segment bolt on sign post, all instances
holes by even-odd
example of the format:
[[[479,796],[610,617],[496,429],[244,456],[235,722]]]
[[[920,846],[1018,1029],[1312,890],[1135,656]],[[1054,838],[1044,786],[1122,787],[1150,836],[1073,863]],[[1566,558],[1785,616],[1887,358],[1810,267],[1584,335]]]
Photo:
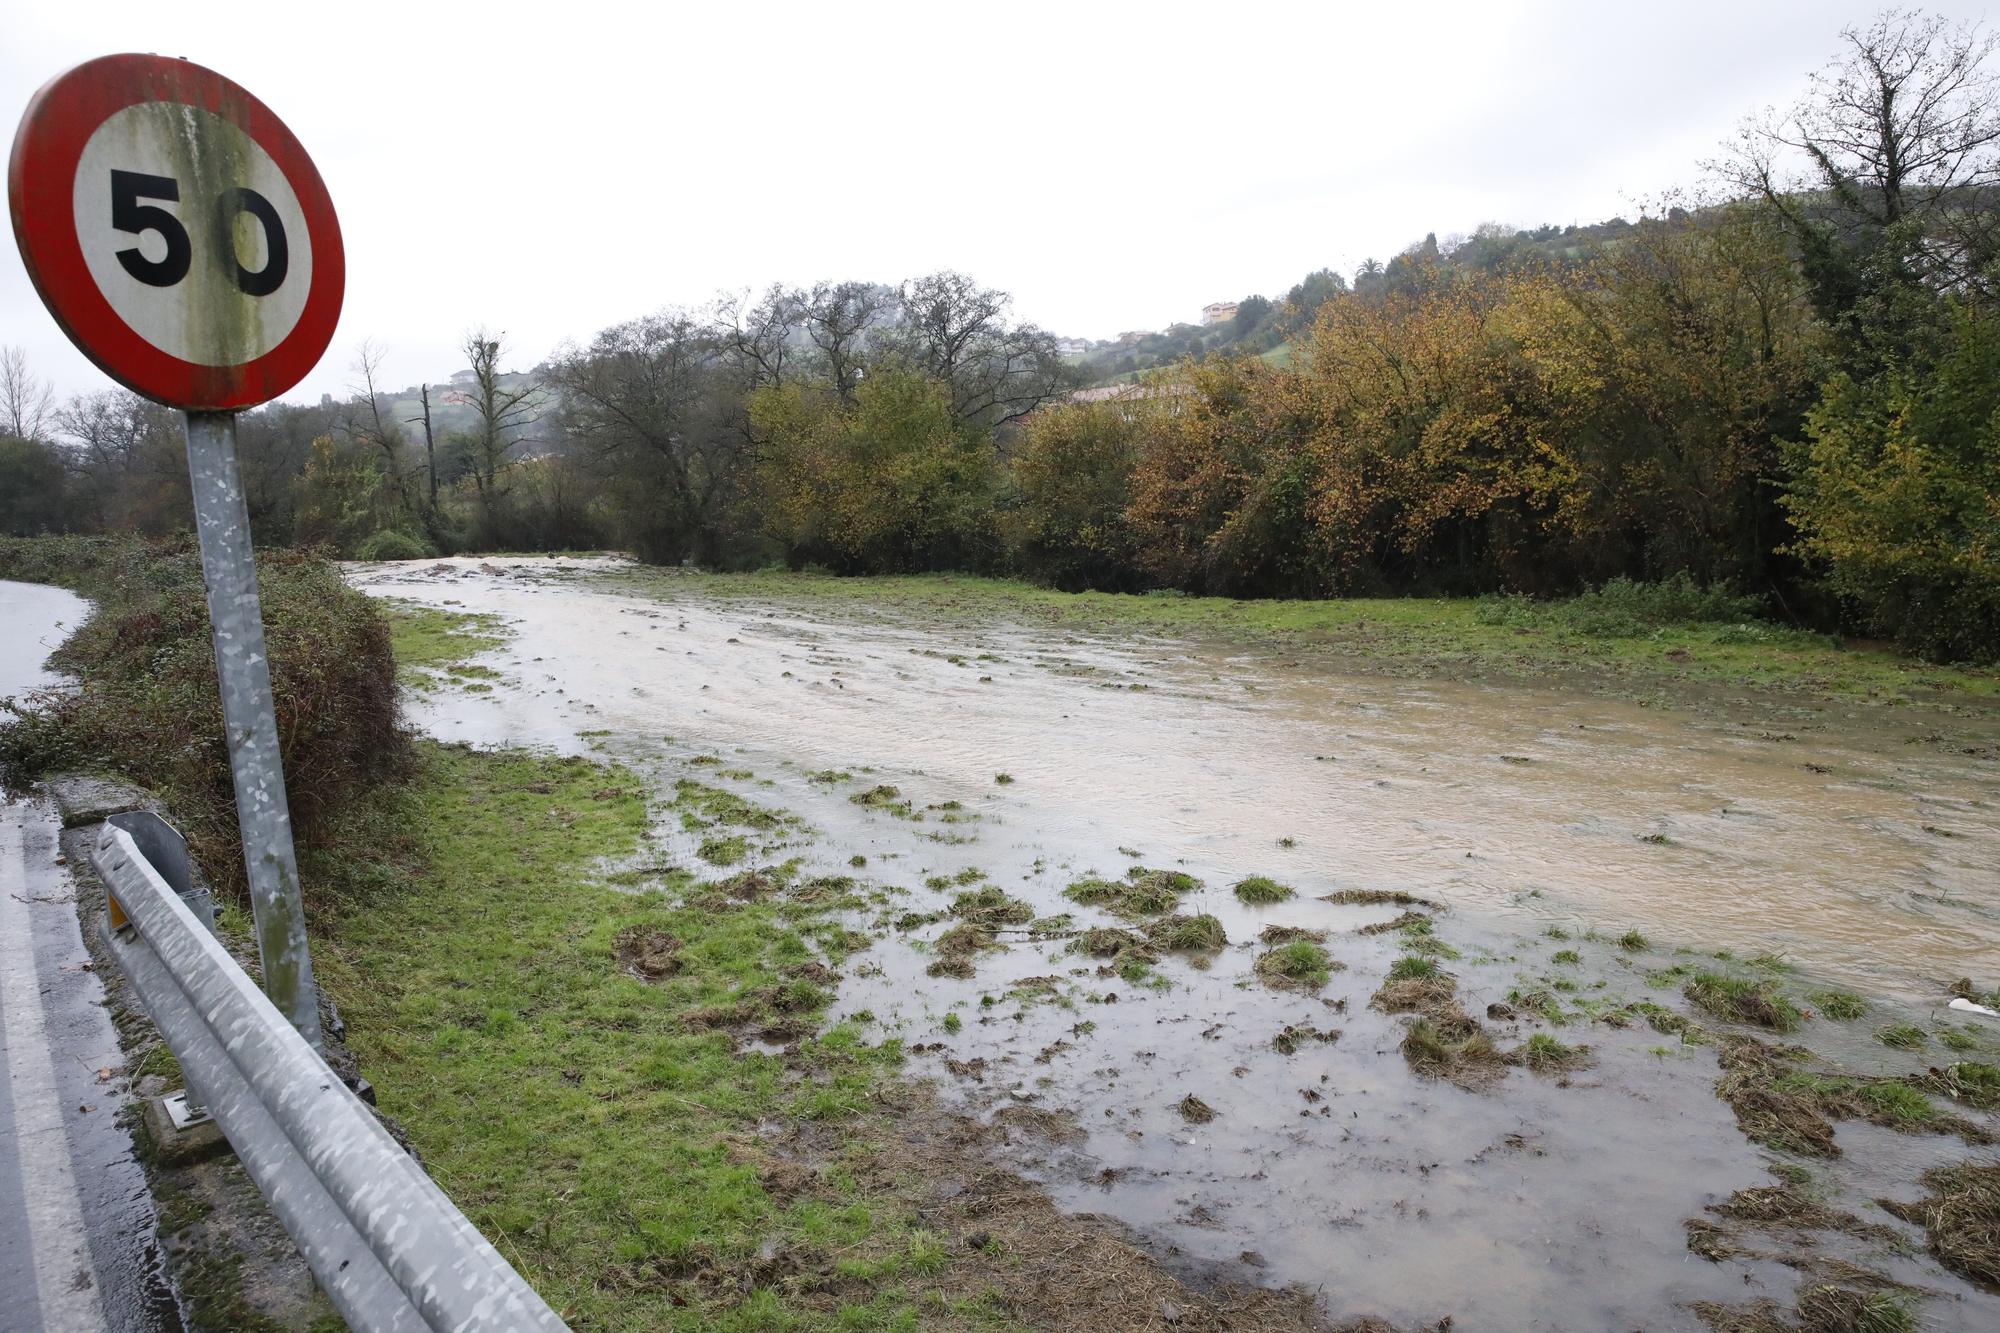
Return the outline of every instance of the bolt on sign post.
[[[276,727],[247,513],[235,452],[235,413],[288,391],[316,364],[332,338],[344,292],[344,257],[337,221],[325,185],[298,140],[264,104],[229,79],[186,60],[126,53],[88,61],[54,78],[32,99],[14,140],[8,171],[10,210],[20,253],[43,301],[72,341],[110,377],[148,398],[183,410],[196,519],[243,847],[267,994],[317,1050],[321,1036]]]

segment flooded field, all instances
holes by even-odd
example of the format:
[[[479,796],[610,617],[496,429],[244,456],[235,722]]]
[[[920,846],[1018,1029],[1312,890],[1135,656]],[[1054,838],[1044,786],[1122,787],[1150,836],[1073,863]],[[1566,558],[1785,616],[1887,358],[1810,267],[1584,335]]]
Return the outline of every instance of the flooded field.
[[[1572,691],[1361,675],[1223,639],[1052,632],[1002,617],[935,616],[801,598],[757,602],[590,560],[470,560],[352,569],[368,592],[503,621],[505,644],[413,696],[415,717],[440,739],[605,753],[672,789],[697,780],[783,814],[741,834],[662,823],[654,861],[720,878],[774,866],[857,895],[860,950],[843,967],[837,1012],[895,1038],[967,1108],[1008,1129],[1011,1156],[1073,1209],[1113,1216],[1192,1269],[1317,1292],[1329,1316],[1491,1328],[1699,1328],[1695,1303],[1807,1302],[1818,1284],[1906,1292],[1927,1329],[2000,1324],[2000,1296],[1938,1263],[1894,1206],[1922,1198],[1922,1171],[1989,1157],[1994,1115],[1947,1099],[1921,1127],[1867,1099],[1957,1058],[1994,1063],[2000,1028],[1944,1008],[1950,983],[2000,973],[2000,767],[1989,744],[1943,744],[1908,710],[1691,694],[1678,708]],[[1857,1080],[1824,1139],[1782,1156],[1746,1136],[1765,1104],[1749,1076],[1762,1057],[1707,1014],[1697,1036],[1683,992],[1712,976],[1805,1009],[1798,1040]],[[1811,1015],[1820,997],[1853,992],[1868,1014],[1842,1023]],[[1439,1040],[1434,1059],[1411,1047],[1413,1025]],[[1718,1071],[1744,1076],[1732,1101],[1717,1096]],[[1897,1047],[1876,1038],[1887,1024],[1918,1032]]]

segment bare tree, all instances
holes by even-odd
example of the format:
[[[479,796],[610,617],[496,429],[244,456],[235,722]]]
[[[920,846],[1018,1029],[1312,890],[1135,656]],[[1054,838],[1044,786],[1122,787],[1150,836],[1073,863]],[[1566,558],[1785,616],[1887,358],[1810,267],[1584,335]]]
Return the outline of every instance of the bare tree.
[[[804,321],[804,296],[775,283],[762,298],[752,303],[746,293],[725,295],[714,306],[714,323],[722,343],[738,371],[746,394],[760,387],[781,385],[799,353],[794,338]]]
[[[380,454],[401,508],[407,514],[413,513],[414,508],[403,466],[404,439],[398,422],[384,419],[378,374],[386,352],[370,338],[361,341],[352,369],[358,380],[348,386],[358,402],[359,410],[349,412],[343,426],[350,437]]]
[[[1994,77],[1985,66],[2000,37],[1913,10],[1889,10],[1865,29],[1847,28],[1840,36],[1847,50],[1813,78],[1808,92],[1785,113],[1767,112],[1749,121],[1717,170],[1732,185],[1762,200],[1785,220],[1806,249],[1808,262],[1833,258],[1829,246],[1851,251],[1884,245],[1919,278],[1944,289],[1970,281],[1995,255],[1990,193],[2000,184],[2000,115]]]
[[[0,434],[24,440],[41,440],[52,423],[54,408],[54,395],[51,386],[33,375],[24,350],[13,346],[0,347]]]
[[[866,366],[873,342],[894,305],[894,294],[880,285],[861,282],[821,283],[800,296],[800,317],[807,334],[818,353],[823,372],[844,401],[852,402]]]
[[[921,370],[949,386],[954,416],[964,425],[991,429],[1024,416],[1071,388],[1072,374],[1058,352],[1055,337],[1032,325],[1011,325],[1006,316],[1012,300],[1005,292],[983,288],[965,274],[943,271],[906,283],[900,292],[902,320],[895,339],[898,349]]]
[[[472,409],[478,422],[471,443],[471,471],[482,509],[488,511],[505,493],[502,476],[523,430],[536,418],[542,405],[538,388],[532,381],[511,386],[503,383],[508,374],[499,368],[504,348],[504,333],[490,333],[482,327],[467,334],[463,347],[472,373],[473,388],[454,397]]]
[[[586,349],[568,349],[557,356],[552,376],[562,398],[562,422],[569,439],[599,466],[619,477],[613,500],[631,514],[637,539],[649,558],[672,561],[690,558],[712,563],[722,551],[728,510],[737,500],[750,453],[737,423],[742,413],[740,385],[729,375],[726,359],[734,336],[678,310],[606,328]]]
[[[418,416],[405,419],[406,424],[422,424],[428,492],[428,504],[431,512],[437,512],[439,479],[436,452],[436,441],[428,390],[430,386],[426,383],[419,386],[420,411]]]

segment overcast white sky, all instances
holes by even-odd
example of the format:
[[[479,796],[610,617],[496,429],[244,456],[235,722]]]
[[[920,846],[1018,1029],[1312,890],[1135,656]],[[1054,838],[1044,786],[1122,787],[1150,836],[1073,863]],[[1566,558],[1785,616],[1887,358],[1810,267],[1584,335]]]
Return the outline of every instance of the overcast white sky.
[[[76,61],[123,49],[185,56],[236,79],[273,106],[317,160],[341,217],[350,271],[336,344],[293,399],[346,391],[356,344],[370,336],[387,349],[389,384],[440,379],[461,364],[455,343],[475,323],[506,330],[517,366],[532,365],[561,341],[669,304],[699,305],[723,290],[853,277],[892,282],[948,265],[1015,294],[1017,315],[1063,334],[1096,337],[1194,319],[1206,301],[1282,292],[1311,269],[1387,257],[1426,233],[1469,232],[1482,221],[1580,223],[1636,212],[1639,202],[1700,181],[1698,165],[1751,109],[1788,101],[1835,50],[1838,30],[1881,7],[1847,0],[1410,4],[939,3],[517,4],[238,3],[0,0],[0,133],[9,136],[34,88]],[[19,344],[62,393],[105,386],[43,311],[11,245],[0,256],[0,344]],[[1976,20],[1984,6],[1946,3],[1931,8]]]

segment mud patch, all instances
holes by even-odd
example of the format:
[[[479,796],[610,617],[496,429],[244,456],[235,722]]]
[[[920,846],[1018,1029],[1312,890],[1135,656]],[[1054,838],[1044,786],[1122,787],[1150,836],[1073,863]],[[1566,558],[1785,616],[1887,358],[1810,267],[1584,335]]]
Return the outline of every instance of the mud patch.
[[[643,981],[657,982],[673,976],[681,971],[684,965],[680,953],[683,943],[678,937],[655,927],[636,925],[621,930],[613,940],[613,955],[622,971]]]

